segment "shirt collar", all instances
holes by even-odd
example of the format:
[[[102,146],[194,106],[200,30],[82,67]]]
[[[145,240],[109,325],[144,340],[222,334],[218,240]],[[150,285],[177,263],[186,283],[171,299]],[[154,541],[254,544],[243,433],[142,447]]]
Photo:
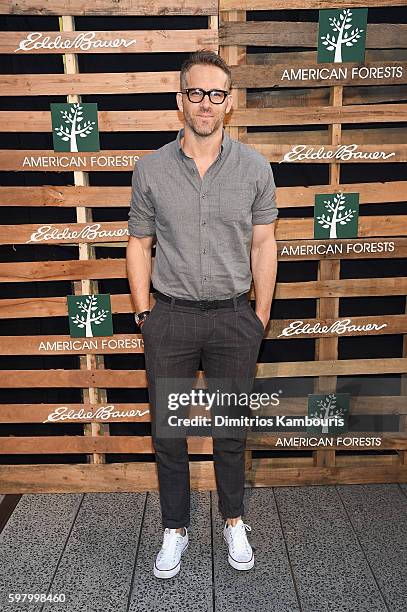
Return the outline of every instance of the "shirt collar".
[[[222,134],[223,136],[221,146],[220,155],[221,159],[228,151],[231,145],[231,139],[223,127],[222,129]],[[188,157],[184,152],[181,145],[181,139],[184,135],[184,128],[181,128],[178,132],[175,142],[176,146],[176,151],[178,155],[182,158]]]

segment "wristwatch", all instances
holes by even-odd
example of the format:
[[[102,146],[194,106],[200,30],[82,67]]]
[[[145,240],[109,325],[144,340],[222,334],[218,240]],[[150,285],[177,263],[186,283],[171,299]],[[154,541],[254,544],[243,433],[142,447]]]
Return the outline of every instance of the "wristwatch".
[[[150,310],[146,310],[139,313],[135,313],[134,317],[135,317],[136,324],[140,326],[140,323],[144,323],[144,322],[150,313]]]

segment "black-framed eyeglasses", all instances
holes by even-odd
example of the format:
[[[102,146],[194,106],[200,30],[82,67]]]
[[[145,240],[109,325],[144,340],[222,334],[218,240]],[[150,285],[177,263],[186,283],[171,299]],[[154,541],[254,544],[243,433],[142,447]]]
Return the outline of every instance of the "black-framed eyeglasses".
[[[199,88],[188,88],[181,91],[181,93],[186,93],[187,96],[190,102],[199,103],[203,100],[206,95],[208,95],[210,101],[214,104],[222,104],[226,98],[229,93],[228,91],[218,89],[206,90]]]

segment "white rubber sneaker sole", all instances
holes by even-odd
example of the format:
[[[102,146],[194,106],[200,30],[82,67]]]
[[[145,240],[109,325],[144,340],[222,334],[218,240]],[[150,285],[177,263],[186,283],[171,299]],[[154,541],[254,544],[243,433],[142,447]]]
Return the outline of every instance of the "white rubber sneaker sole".
[[[229,553],[228,554],[228,561],[231,566],[235,569],[240,570],[249,570],[253,568],[254,564],[254,555],[252,550],[252,556],[250,560],[246,562],[240,562],[233,559]],[[223,536],[224,541],[227,547],[229,548],[228,542],[227,541],[225,537]]]
[[[172,568],[168,570],[161,570],[156,567],[156,563],[154,562],[153,572],[155,577],[164,579],[171,578],[179,573],[181,565],[181,558],[177,565]],[[181,557],[187,548],[188,548],[189,542],[188,542],[181,552]]]

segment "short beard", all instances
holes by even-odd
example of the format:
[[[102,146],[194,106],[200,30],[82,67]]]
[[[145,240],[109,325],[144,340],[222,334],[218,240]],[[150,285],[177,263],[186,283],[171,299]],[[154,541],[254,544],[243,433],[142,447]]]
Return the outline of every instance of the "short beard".
[[[212,128],[207,129],[206,131],[202,131],[195,122],[192,116],[188,112],[184,110],[184,116],[185,122],[192,131],[197,135],[201,137],[208,137],[218,130],[219,126],[223,124],[225,113],[222,113],[217,119],[214,124]]]

